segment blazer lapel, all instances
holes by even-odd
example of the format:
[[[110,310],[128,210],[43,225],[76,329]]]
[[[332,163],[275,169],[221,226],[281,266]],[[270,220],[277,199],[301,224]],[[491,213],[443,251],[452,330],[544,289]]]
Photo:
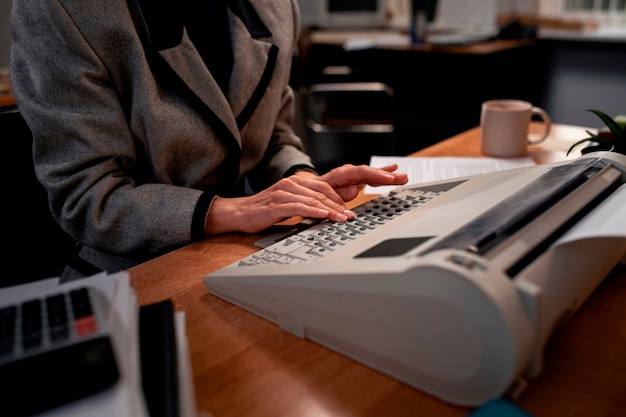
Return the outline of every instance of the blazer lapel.
[[[135,24],[146,48],[158,53],[177,75],[189,88],[225,125],[241,146],[240,130],[247,122],[261,99],[270,81],[276,61],[277,49],[269,41],[271,34],[248,0],[229,0],[230,31],[233,45],[234,64],[229,86],[228,98],[225,96],[207,69],[202,59],[184,30],[183,22],[174,0],[128,0]]]
[[[231,15],[231,31],[234,59],[233,70],[229,84],[228,97],[232,110],[237,118],[237,124],[240,130],[246,124],[254,110],[258,105],[268,86],[276,63],[276,47],[266,40],[253,38],[250,31],[246,28],[245,23],[239,20],[237,16]]]
[[[226,126],[240,143],[240,139],[237,124],[229,103],[217,83],[207,69],[201,57],[194,47],[185,31],[181,44],[173,48],[167,49],[159,52],[165,61],[189,88]]]

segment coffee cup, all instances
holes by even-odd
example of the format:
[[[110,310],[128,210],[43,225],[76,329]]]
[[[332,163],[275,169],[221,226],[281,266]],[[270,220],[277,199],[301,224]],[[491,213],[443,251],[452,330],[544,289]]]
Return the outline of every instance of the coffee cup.
[[[551,125],[551,120],[548,114],[544,109],[537,107],[526,101],[509,99],[485,101],[482,105],[481,112],[481,150],[483,154],[494,157],[519,157],[527,155],[528,144],[537,144],[545,140],[549,136]],[[533,117],[538,118],[543,125],[543,133],[536,135],[529,135],[530,124]]]

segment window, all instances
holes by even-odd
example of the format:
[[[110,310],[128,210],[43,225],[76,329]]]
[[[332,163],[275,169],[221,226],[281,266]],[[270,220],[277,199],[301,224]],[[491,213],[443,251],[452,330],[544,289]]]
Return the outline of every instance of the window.
[[[539,0],[539,11],[540,15],[551,17],[559,17],[564,19],[591,20],[595,21],[601,26],[626,26],[626,0]]]

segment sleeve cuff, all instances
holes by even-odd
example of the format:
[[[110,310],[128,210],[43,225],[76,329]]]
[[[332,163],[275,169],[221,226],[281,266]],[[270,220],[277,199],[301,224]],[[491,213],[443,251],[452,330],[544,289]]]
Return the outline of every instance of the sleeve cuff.
[[[191,227],[191,241],[194,242],[202,240],[205,238],[205,222],[212,203],[217,196],[216,194],[208,192],[204,192],[198,200],[193,215]]]
[[[293,175],[296,171],[301,170],[305,170],[313,173],[317,175],[319,175],[319,174],[315,169],[315,168],[309,165],[305,164],[298,164],[300,165],[295,165],[288,169],[283,176],[283,178],[289,177],[289,176]]]

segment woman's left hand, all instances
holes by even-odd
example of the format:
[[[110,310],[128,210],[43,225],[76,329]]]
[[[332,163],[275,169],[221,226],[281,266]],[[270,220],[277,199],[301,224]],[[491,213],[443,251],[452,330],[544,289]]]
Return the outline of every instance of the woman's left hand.
[[[324,175],[318,176],[306,171],[300,171],[295,175],[300,175],[313,176],[319,180],[326,182],[337,192],[344,202],[354,199],[363,188],[367,185],[373,186],[392,185],[405,185],[408,181],[408,175],[405,173],[396,173],[398,165],[394,164],[379,168],[374,168],[367,165],[356,165],[346,164],[331,170]]]

